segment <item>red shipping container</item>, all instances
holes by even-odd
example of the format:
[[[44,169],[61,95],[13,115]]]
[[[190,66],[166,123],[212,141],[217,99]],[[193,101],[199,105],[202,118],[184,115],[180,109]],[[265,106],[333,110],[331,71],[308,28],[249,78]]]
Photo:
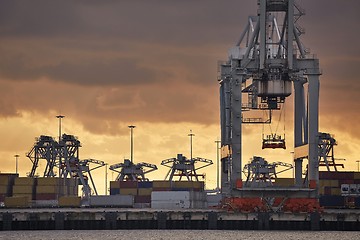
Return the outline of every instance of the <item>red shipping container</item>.
[[[58,199],[58,194],[54,193],[38,193],[40,194],[36,194],[35,199],[36,200],[54,200]]]
[[[325,186],[324,189],[324,195],[331,195],[331,189],[332,187]]]
[[[153,191],[170,191],[173,189],[169,188],[153,188]]]
[[[342,184],[354,184],[354,180],[344,179],[346,180],[339,180],[339,184],[341,185]]]
[[[123,188],[137,188],[138,186],[138,182],[136,181],[120,181],[119,184],[120,189]]]
[[[151,196],[135,196],[134,201],[136,203],[151,203]]]

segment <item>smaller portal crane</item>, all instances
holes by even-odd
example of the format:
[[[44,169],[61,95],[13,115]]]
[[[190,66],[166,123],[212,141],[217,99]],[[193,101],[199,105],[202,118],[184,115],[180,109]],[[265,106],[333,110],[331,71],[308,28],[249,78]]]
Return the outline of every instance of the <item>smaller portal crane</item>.
[[[127,159],[124,159],[124,162],[111,165],[109,169],[118,173],[118,176],[116,177],[116,181],[148,181],[148,179],[144,175],[148,173],[157,170],[157,166],[156,165],[143,162],[135,164],[131,160]]]
[[[208,166],[213,164],[212,160],[196,157],[197,158],[188,159],[184,156],[182,154],[178,154],[176,158],[172,158],[161,161],[161,165],[171,168],[170,169],[165,178],[166,180],[169,176],[169,181],[173,181],[174,176],[178,176],[181,181],[182,177],[186,177],[188,181],[193,181],[193,177],[196,181],[199,181],[198,177],[200,176],[204,178],[204,174],[197,174],[197,172],[196,171],[200,169]],[[198,163],[202,163],[202,166],[196,167],[195,164]]]

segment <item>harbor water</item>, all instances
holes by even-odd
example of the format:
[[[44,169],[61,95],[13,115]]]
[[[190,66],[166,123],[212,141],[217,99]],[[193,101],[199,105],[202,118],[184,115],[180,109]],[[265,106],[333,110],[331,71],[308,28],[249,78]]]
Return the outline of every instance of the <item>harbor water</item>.
[[[115,230],[87,231],[70,230],[68,231],[6,231],[0,232],[0,239],[12,240],[25,239],[50,240],[91,240],[95,239],[108,240],[115,240],[122,239],[133,240],[137,239],[156,240],[164,240],[168,239],[175,240],[235,240],[239,239],[254,240],[264,239],[269,240],[293,240],[297,239],[316,240],[324,239],[329,240],[335,239],[348,240],[360,239],[360,232],[351,232],[329,231],[324,232],[302,231],[236,231],[202,230]]]

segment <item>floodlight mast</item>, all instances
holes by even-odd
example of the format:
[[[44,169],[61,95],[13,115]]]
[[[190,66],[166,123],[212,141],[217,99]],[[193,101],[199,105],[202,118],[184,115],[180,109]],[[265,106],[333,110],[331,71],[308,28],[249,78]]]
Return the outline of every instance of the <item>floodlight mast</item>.
[[[254,110],[279,110],[286,98],[292,94],[292,86],[294,86],[294,153],[297,183],[301,183],[301,168],[302,159],[307,158],[309,162],[308,179],[308,187],[315,188],[318,184],[318,132],[319,78],[321,74],[319,68],[319,60],[307,54],[300,40],[300,36],[304,31],[295,23],[305,12],[292,0],[258,0],[259,9],[258,16],[249,17],[247,25],[235,47],[230,50],[229,59],[220,65],[220,75],[219,79],[220,87],[221,139],[221,155],[222,169],[221,184],[222,192],[227,195],[232,195],[233,191],[242,180],[242,124],[271,123],[271,118],[267,120],[251,118],[246,118],[245,114]],[[307,99],[305,97],[304,84],[308,85]],[[243,94],[248,96],[243,98]]]

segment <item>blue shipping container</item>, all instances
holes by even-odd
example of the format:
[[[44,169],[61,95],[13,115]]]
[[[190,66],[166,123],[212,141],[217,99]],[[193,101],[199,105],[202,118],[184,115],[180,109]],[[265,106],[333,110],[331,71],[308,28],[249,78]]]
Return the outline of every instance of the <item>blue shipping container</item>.
[[[116,195],[120,194],[120,189],[118,188],[111,188],[110,191],[110,195]]]
[[[151,181],[141,181],[143,182],[138,182],[138,188],[152,188],[153,186],[153,182]]]
[[[360,197],[356,197],[358,198],[355,198],[355,205],[356,207],[360,207]]]
[[[345,205],[344,198],[343,196],[328,195],[326,196],[321,196],[320,199],[320,206],[329,207],[343,207]]]

